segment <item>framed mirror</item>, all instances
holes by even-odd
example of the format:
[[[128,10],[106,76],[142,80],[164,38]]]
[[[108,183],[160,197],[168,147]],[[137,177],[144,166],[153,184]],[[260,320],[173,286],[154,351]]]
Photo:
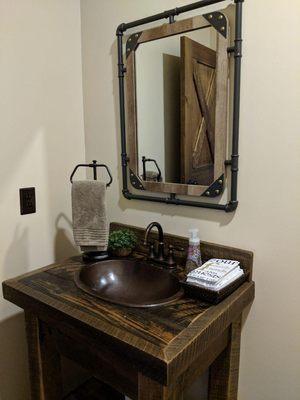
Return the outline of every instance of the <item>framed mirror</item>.
[[[135,26],[158,19],[159,15],[120,26],[118,31],[119,47],[120,108],[121,114],[123,182],[123,193],[128,198],[213,208],[232,212],[236,207],[237,162],[239,91],[241,43],[240,37],[241,33],[241,2],[236,2],[236,32],[235,47],[230,47],[230,27],[226,15],[219,11],[212,12],[186,19],[175,21],[174,17],[187,7],[201,8],[208,1],[196,3],[163,13],[165,19],[168,12],[169,23],[134,33],[127,37],[125,55],[123,55],[123,33],[126,25]],[[234,93],[232,159],[227,159],[229,92],[229,64],[232,53],[236,56]],[[227,183],[226,169],[231,165],[231,197],[226,205],[218,202]],[[216,202],[203,201],[204,198],[215,198]],[[183,196],[193,196],[193,200],[187,200]],[[142,194],[134,193],[142,190]]]

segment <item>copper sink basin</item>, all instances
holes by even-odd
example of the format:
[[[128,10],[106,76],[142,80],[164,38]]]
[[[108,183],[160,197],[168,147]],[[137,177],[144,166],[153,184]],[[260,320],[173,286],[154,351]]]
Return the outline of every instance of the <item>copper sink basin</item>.
[[[141,261],[120,259],[111,259],[84,266],[75,276],[75,282],[78,287],[84,291],[103,300],[113,303],[131,307],[151,307],[167,305],[177,300],[183,295],[183,291],[177,278],[169,273],[168,271]]]

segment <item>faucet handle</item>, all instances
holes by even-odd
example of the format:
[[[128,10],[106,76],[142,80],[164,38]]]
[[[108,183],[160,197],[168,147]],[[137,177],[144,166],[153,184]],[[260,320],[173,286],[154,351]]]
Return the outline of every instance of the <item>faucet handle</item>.
[[[164,242],[158,242],[157,255],[158,262],[159,261],[164,261],[165,258],[164,253]]]
[[[169,243],[168,249],[168,253],[167,260],[166,260],[169,267],[170,268],[174,267],[176,264],[175,260],[174,259],[174,246],[170,244]]]
[[[170,243],[168,244],[168,248],[169,250],[172,249],[174,253],[174,251],[181,252],[185,251],[187,250],[183,247],[177,246]]]
[[[154,243],[150,243],[149,246],[149,253],[148,255],[149,259],[155,259],[155,256]]]

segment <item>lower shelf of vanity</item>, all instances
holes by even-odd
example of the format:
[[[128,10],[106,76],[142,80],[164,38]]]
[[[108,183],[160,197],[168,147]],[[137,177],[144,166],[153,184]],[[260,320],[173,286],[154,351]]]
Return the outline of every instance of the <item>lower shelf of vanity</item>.
[[[124,400],[125,396],[121,394],[109,386],[103,383],[95,378],[91,378],[85,382],[76,389],[67,395],[63,400]]]

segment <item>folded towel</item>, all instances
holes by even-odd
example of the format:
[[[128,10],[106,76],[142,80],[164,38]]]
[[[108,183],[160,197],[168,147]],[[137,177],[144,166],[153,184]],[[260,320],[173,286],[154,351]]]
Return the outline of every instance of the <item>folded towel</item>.
[[[73,233],[76,244],[81,247],[82,252],[93,251],[107,251],[109,231],[106,210],[106,203],[105,199],[106,189],[106,184],[102,182],[85,180],[86,181],[75,181],[72,185],[72,203],[73,225]]]

